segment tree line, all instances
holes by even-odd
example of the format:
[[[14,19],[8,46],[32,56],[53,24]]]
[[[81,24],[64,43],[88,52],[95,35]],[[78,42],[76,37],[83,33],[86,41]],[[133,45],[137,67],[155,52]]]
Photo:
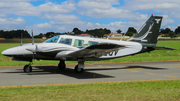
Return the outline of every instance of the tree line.
[[[160,30],[159,34],[163,36],[164,37],[171,37],[171,38],[180,36],[180,25],[179,27],[174,30],[176,31],[173,31],[169,28],[164,29],[160,29]]]
[[[83,31],[77,28],[75,28],[71,31],[73,32],[66,32],[62,33],[58,32],[57,33],[53,32],[41,33],[38,35],[33,36],[36,38],[42,38],[43,36],[47,38],[48,38],[58,35],[70,34],[73,35],[84,34],[88,34],[95,37],[100,37],[100,38],[104,36],[106,34],[110,34],[111,32],[112,31],[106,28],[102,29],[104,28],[99,28],[88,30],[87,28],[86,31]],[[0,30],[0,38],[10,39],[15,38],[21,38],[21,34],[23,33],[23,38],[31,38],[31,37],[27,30],[14,30],[8,31]],[[165,37],[171,37],[171,38],[180,36],[180,26],[179,26],[173,31],[169,28],[167,28],[163,29],[163,28],[159,30],[159,35],[161,35]],[[126,33],[122,33],[121,29],[116,30],[117,33],[120,33],[127,36],[132,36],[137,33],[137,30],[135,28],[131,27],[129,27]]]
[[[15,38],[21,38],[21,34],[23,33],[23,38],[31,38],[30,34],[25,30],[14,30],[8,31],[0,30],[0,38],[10,39]]]
[[[74,35],[82,34],[85,33],[90,35],[94,37],[100,37],[100,38],[104,36],[105,34],[109,34],[112,32],[110,30],[105,28],[103,28],[105,29],[101,28],[97,29],[99,28],[89,30],[87,29],[86,31],[82,31],[77,28],[74,28],[72,31]]]
[[[85,33],[90,35],[94,37],[100,37],[100,38],[104,36],[106,34],[110,34],[111,32],[111,30],[104,28],[103,30],[102,28],[96,29],[98,28],[89,30],[87,29],[86,31],[82,31],[77,28],[75,28],[72,30],[73,34],[78,35],[76,34],[81,34]],[[117,33],[125,34],[127,36],[133,36],[133,34],[137,32],[136,29],[132,28],[134,27],[129,27],[129,28],[126,33],[120,33],[122,32],[121,29],[116,30]]]

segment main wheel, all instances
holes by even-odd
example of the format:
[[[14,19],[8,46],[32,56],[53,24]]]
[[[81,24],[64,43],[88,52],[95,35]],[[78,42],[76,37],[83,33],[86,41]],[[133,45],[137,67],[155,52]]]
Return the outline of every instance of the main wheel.
[[[81,73],[85,70],[82,68],[78,68],[78,65],[76,65],[74,70],[75,70],[76,73]]]
[[[25,65],[23,69],[25,73],[33,72],[32,71],[32,67],[28,65]]]
[[[58,65],[58,67],[60,70],[64,70],[66,67],[65,63],[63,62],[65,61],[61,61]]]

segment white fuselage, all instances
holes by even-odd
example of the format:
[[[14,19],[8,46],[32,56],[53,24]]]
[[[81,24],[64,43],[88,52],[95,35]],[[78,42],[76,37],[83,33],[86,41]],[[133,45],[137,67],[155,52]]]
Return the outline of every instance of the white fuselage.
[[[11,56],[13,57],[22,59],[27,58],[29,59],[33,57],[32,56],[34,53],[34,58],[37,59],[59,60],[76,60],[79,58],[83,58],[85,61],[90,60],[100,60],[116,58],[125,56],[138,53],[139,52],[142,50],[142,46],[141,44],[136,42],[124,41],[113,40],[94,38],[90,38],[74,36],[65,35],[61,35],[52,38],[42,43],[34,44],[35,45],[29,44],[25,44],[25,45],[12,48],[6,50],[2,52],[2,55]],[[125,46],[122,48],[118,48],[110,50],[111,49],[105,50],[107,49],[87,49],[85,48],[93,45],[100,44],[102,43],[111,44],[115,44]],[[73,53],[77,51],[79,51],[79,53]]]

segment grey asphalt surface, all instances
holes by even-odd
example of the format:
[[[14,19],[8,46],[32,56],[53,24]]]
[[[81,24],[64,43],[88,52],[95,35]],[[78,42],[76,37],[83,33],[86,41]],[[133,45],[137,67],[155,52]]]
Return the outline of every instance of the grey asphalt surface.
[[[74,72],[74,69],[75,65],[67,65],[67,68],[63,71],[58,69],[57,66],[33,66],[33,71],[30,73],[24,73],[23,71],[23,67],[0,67],[0,86],[10,86],[31,85],[36,85],[53,84],[57,84],[78,83],[99,82],[124,81],[141,80],[151,80],[172,79],[180,79],[180,61],[174,61],[172,62],[154,62],[134,63],[119,63],[105,64],[101,64],[85,65],[85,71],[82,73],[78,74]]]

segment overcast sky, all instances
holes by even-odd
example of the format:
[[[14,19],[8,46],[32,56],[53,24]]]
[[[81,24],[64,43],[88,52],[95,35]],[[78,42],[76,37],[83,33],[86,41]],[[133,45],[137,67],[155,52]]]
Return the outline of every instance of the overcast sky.
[[[142,25],[151,15],[151,14],[163,16],[162,28],[169,28],[173,30],[179,26],[180,26],[180,0],[0,0],[0,30],[6,30],[25,29],[29,31],[33,30],[36,35],[40,33],[45,33],[50,31],[57,32],[70,32],[76,27],[83,31],[87,29],[104,28],[110,29],[112,32],[116,32],[117,29],[121,29],[123,32],[127,32],[128,27],[133,27],[138,30]]]

